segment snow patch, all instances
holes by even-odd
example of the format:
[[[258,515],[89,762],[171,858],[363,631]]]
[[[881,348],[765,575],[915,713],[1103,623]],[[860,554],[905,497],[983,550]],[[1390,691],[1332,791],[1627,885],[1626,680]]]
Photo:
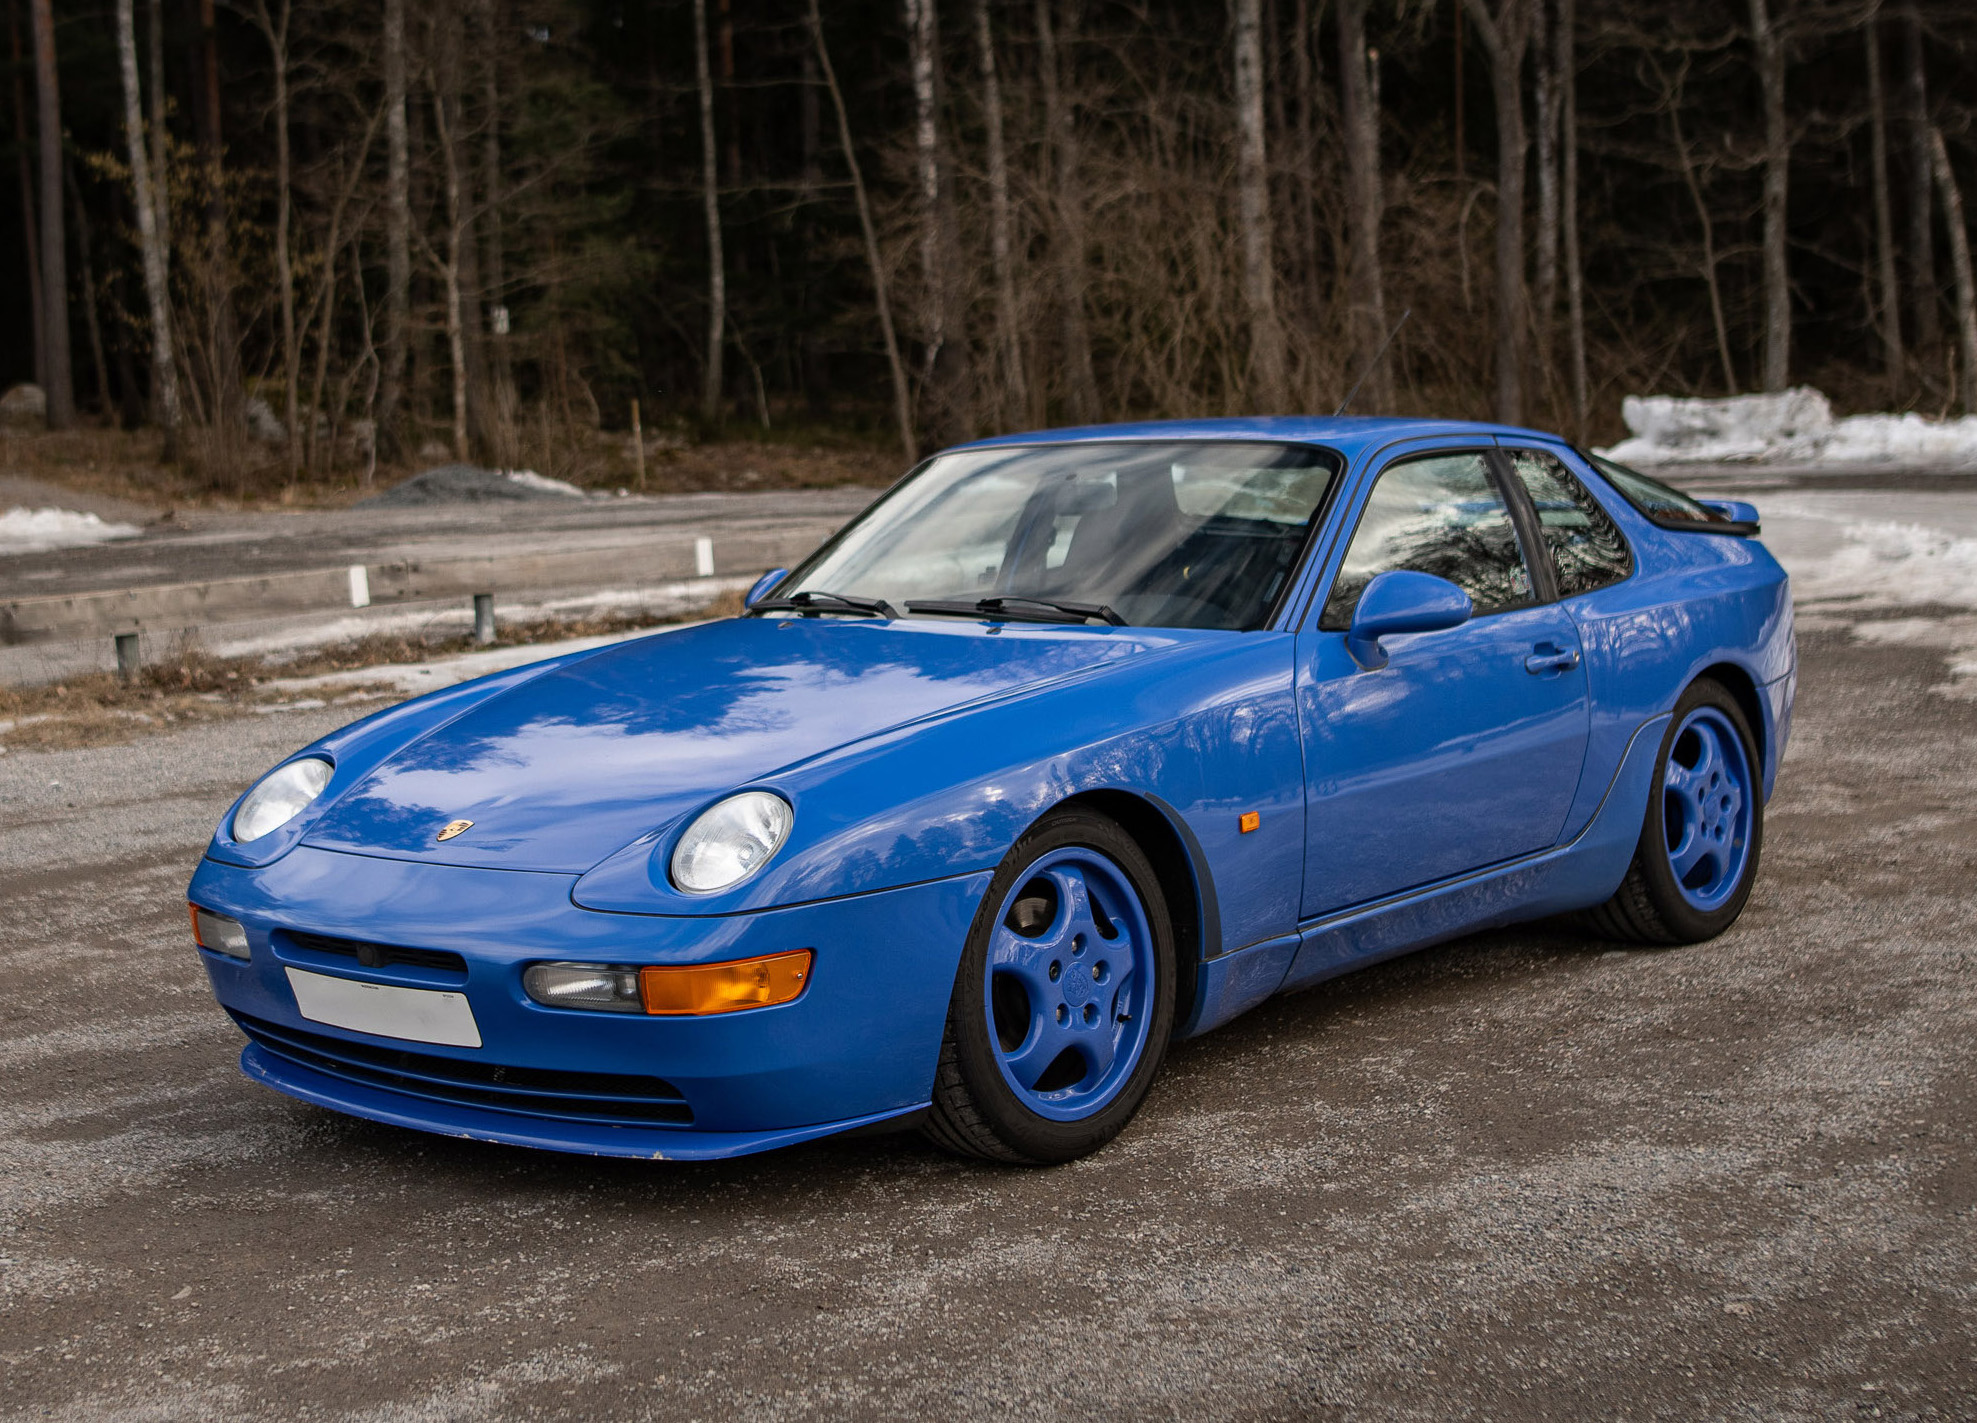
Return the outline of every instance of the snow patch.
[[[1977,416],[1937,421],[1912,413],[1862,415],[1835,419],[1826,396],[1811,387],[1799,387],[1783,392],[1716,399],[1629,395],[1622,400],[1622,414],[1632,436],[1601,453],[1621,463],[1640,465],[1751,463],[1861,467],[1916,465],[1932,468],[1977,468]]]
[[[134,525],[106,522],[94,514],[50,507],[37,509],[14,507],[0,515],[0,555],[15,555],[94,545],[138,536],[142,531]]]
[[[570,483],[543,476],[531,470],[510,470],[504,472],[509,481],[524,488],[545,494],[578,499],[584,499],[588,497],[582,489]]]

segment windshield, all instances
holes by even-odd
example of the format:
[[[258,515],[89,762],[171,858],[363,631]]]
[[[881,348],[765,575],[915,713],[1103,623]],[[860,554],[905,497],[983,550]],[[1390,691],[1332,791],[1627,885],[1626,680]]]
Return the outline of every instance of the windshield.
[[[1322,449],[1266,442],[1079,443],[963,451],[937,456],[868,511],[772,595],[777,604],[809,593],[820,612],[825,594],[875,601],[916,614],[936,611],[908,604],[944,603],[941,613],[1053,617],[1048,605],[1102,608],[1133,625],[1234,629],[1260,625],[1293,570],[1337,469],[1338,457]],[[1012,607],[975,607],[992,599],[1007,599]]]

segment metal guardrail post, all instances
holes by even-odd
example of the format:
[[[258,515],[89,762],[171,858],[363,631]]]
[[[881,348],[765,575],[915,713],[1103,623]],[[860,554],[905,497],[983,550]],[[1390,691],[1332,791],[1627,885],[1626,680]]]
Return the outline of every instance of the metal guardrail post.
[[[496,639],[496,628],[492,593],[482,593],[473,595],[474,623],[474,641],[481,645],[491,645]]]

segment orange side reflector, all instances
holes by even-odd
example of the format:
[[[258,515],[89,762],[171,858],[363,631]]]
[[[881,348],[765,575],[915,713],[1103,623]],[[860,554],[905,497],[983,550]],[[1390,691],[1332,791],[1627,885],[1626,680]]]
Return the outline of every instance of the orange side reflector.
[[[187,906],[190,917],[194,942],[201,947],[206,947],[201,939],[199,921],[199,910],[197,906],[188,902]]]
[[[806,949],[776,955],[717,964],[684,966],[648,966],[640,969],[640,990],[646,1013],[654,1015],[708,1015],[782,1004],[798,998],[809,982],[814,952]]]
[[[1241,833],[1246,834],[1257,830],[1260,825],[1260,813],[1252,811],[1243,813],[1239,820],[1239,828]]]

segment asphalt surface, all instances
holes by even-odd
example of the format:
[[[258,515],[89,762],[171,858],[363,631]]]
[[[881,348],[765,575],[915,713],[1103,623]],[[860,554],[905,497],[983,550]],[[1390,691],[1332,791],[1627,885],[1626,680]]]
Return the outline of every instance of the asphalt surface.
[[[766,532],[819,519],[845,520],[869,503],[876,490],[849,486],[759,493],[715,493],[290,512],[176,511],[170,520],[145,522],[140,537],[97,546],[7,557],[0,573],[14,596],[56,595],[328,568],[356,563],[522,556],[573,546],[597,550],[600,578],[611,578],[610,553],[660,534]]]
[[[1959,608],[1828,608],[1804,619],[1798,728],[1770,812],[1761,879],[1741,923],[1707,946],[1628,953],[1547,925],[1468,938],[1278,1001],[1176,1051],[1134,1127],[1098,1157],[1046,1172],[955,1162],[910,1136],[842,1140],[716,1166],[600,1162],[442,1139],[341,1118],[268,1093],[237,1074],[238,1036],[212,1001],[187,936],[181,891],[212,823],[242,783],[334,721],[325,709],[223,724],[100,751],[0,756],[0,887],[12,924],[0,966],[0,1418],[469,1417],[1967,1418],[1977,1414],[1977,903],[1977,682],[1954,672],[1974,620]]]

